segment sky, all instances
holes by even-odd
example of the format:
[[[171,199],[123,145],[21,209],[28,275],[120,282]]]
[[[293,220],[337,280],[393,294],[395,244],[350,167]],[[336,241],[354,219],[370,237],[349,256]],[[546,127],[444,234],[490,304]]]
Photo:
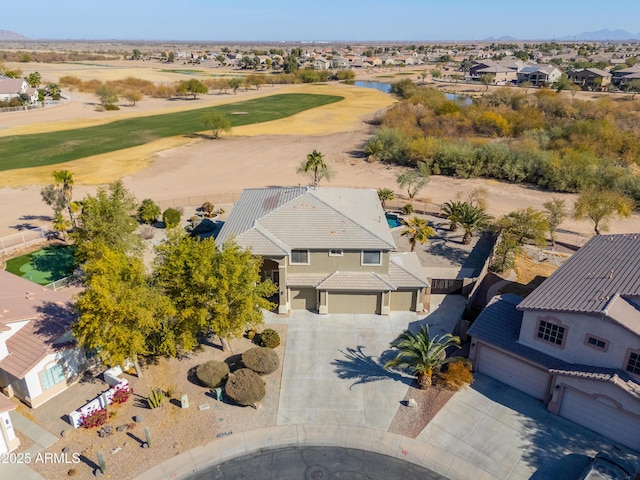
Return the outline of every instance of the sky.
[[[523,40],[552,39],[605,29],[621,29],[635,34],[640,32],[640,0],[618,0],[611,2],[596,0],[537,0],[526,2],[519,0],[323,0],[316,1],[266,0],[58,0],[54,2],[39,0],[3,0],[0,29],[9,30],[33,39],[142,40],[165,40],[226,42],[238,41],[428,41],[482,40],[491,37],[509,36]]]

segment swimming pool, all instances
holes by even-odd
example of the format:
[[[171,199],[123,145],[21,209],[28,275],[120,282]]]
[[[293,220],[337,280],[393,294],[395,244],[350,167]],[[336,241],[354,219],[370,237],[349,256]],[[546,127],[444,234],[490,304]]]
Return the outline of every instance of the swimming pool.
[[[398,215],[389,213],[385,213],[385,216],[389,227],[391,228],[395,228],[401,226],[403,225],[398,217]]]

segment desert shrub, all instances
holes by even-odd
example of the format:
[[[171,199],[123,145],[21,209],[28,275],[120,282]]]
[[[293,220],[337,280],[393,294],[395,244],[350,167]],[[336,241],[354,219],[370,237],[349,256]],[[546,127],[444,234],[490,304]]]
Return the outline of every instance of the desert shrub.
[[[88,429],[93,428],[104,425],[108,419],[108,412],[104,409],[97,409],[81,417],[80,422],[81,426]]]
[[[441,385],[450,390],[456,391],[472,383],[473,379],[470,362],[466,361],[458,361],[450,363],[446,366],[446,370],[440,371],[439,378]]]
[[[169,384],[165,389],[165,395],[169,398],[173,398],[175,394],[176,390],[176,386],[173,384]]]
[[[113,430],[112,426],[108,425],[105,425],[99,429],[98,434],[101,438],[104,438],[112,435],[113,434]]]
[[[280,343],[280,338],[278,332],[272,329],[265,329],[259,336],[259,344],[261,347],[276,348]]]
[[[163,212],[163,220],[167,228],[173,228],[179,225],[180,221],[180,213],[177,209],[169,208]]]
[[[414,208],[412,204],[408,203],[403,206],[401,210],[404,215],[409,215],[413,213],[414,212]]]
[[[226,394],[231,400],[240,405],[246,406],[253,405],[263,399],[266,393],[265,383],[258,374],[247,368],[237,370],[235,373],[229,375],[225,389]]]
[[[120,108],[118,105],[112,104],[106,104],[108,105],[104,105],[103,109],[111,111],[120,110]]]
[[[215,361],[211,360],[200,365],[196,368],[196,376],[203,385],[210,388],[215,388],[221,385],[227,378],[230,372],[229,366],[224,362]]]
[[[142,201],[137,210],[137,219],[142,222],[147,224],[151,224],[157,221],[158,216],[161,214],[161,210],[159,206],[151,199],[146,198]]]
[[[144,224],[146,225],[141,225],[139,229],[141,237],[146,240],[149,240],[155,237],[155,228],[150,225],[148,225]]]
[[[279,360],[278,356],[273,349],[264,347],[256,347],[248,350],[242,354],[242,363],[248,368],[261,375],[269,374],[275,372],[279,366]]]

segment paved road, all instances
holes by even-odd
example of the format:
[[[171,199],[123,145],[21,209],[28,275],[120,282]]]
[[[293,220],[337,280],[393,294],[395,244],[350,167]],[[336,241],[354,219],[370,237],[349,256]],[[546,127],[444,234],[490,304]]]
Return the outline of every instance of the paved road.
[[[325,480],[333,479],[342,480],[445,480],[447,479],[425,468],[386,455],[354,449],[337,447],[310,447],[298,446],[275,449],[248,455],[230,460],[186,478],[186,480]]]

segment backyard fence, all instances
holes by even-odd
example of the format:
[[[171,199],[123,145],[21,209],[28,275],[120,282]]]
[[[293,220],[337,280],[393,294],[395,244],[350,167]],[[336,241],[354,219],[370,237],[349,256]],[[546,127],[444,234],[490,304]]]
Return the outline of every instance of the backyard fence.
[[[73,282],[74,278],[73,276],[69,276],[55,281],[46,285],[45,284],[45,288],[55,291],[68,286]]]
[[[219,193],[204,195],[189,196],[166,200],[159,200],[157,203],[161,209],[185,207],[200,206],[206,202],[210,202],[217,205],[222,204],[232,204],[236,202],[240,196],[240,192],[228,192],[224,193]]]
[[[7,253],[19,247],[33,242],[43,238],[46,236],[46,230],[42,227],[34,227],[28,229],[22,230],[16,233],[4,237],[0,237],[0,254]]]

